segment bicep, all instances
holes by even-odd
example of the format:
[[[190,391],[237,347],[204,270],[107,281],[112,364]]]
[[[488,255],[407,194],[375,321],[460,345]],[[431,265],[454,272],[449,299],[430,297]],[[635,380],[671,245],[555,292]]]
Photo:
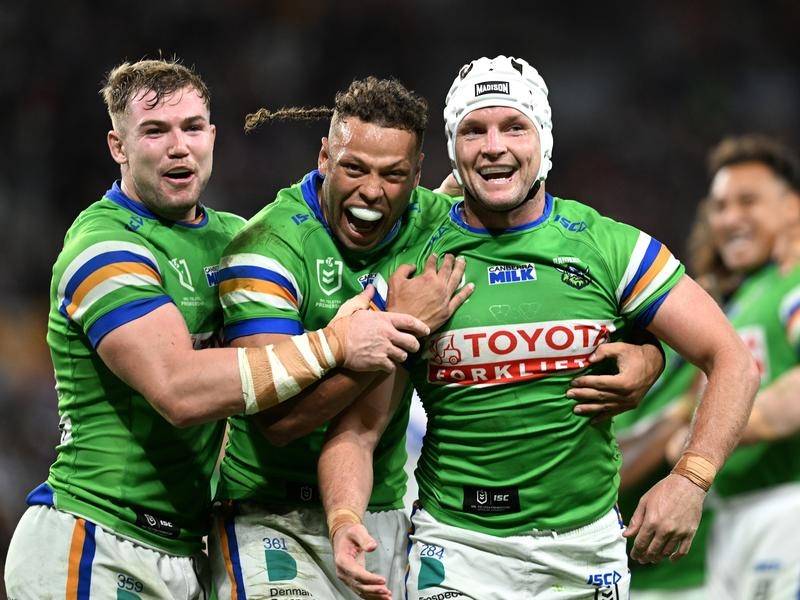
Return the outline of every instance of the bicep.
[[[159,396],[158,392],[160,387],[178,365],[193,350],[190,334],[183,318],[177,307],[171,303],[167,303],[136,319],[128,322],[107,333],[100,341],[97,347],[98,354],[109,369],[118,377],[148,399]]]
[[[669,345],[690,362],[705,370],[719,351],[729,348],[741,346],[741,341],[732,326],[714,300],[690,277],[684,276],[669,293],[650,323],[647,329]]]

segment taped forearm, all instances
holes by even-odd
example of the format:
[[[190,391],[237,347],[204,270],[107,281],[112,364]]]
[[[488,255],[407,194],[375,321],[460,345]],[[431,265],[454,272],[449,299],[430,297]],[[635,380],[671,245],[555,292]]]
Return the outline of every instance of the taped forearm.
[[[269,408],[294,396],[307,387],[324,377],[327,372],[343,363],[345,357],[343,344],[330,327],[292,337],[275,344],[264,347],[238,348],[238,358],[245,414],[253,414]]]

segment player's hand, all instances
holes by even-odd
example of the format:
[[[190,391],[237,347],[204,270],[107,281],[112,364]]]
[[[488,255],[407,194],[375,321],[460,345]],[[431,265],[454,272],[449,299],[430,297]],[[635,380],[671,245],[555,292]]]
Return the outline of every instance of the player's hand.
[[[345,358],[343,366],[354,371],[378,371],[393,372],[397,364],[404,362],[409,354],[419,351],[419,338],[429,334],[431,330],[422,321],[408,314],[359,310],[348,316],[333,320],[327,327],[340,341],[344,349]]]
[[[616,375],[586,375],[575,378],[571,383],[571,388],[566,395],[579,403],[573,408],[574,414],[592,416],[592,424],[637,407],[644,396],[659,376],[663,368],[663,358],[660,351],[651,344],[638,345],[616,342],[601,344],[589,358],[589,363],[596,363],[609,358],[615,359],[618,371]]]
[[[704,500],[706,492],[683,476],[675,474],[670,474],[655,485],[642,497],[623,535],[627,538],[635,537],[631,557],[641,563],[656,563],[668,556],[674,562],[688,553],[700,520]]]
[[[451,172],[433,192],[444,194],[453,197],[464,196],[463,187],[459,185],[452,173]]]
[[[400,265],[390,278],[388,284],[387,310],[414,315],[426,323],[433,332],[443,325],[470,295],[474,289],[474,284],[468,283],[459,290],[467,263],[462,257],[456,258],[449,254],[445,255],[441,265],[437,270],[437,256],[433,254],[427,259],[423,272],[415,277],[411,277],[416,269],[414,265]]]
[[[373,600],[390,600],[392,595],[387,586],[385,577],[369,572],[365,567],[365,559],[366,553],[374,551],[377,547],[377,543],[369,534],[363,524],[353,524],[343,526],[337,530],[332,541],[337,577],[353,590],[362,598]]]
[[[350,316],[359,310],[369,310],[371,301],[374,295],[375,289],[373,285],[369,283],[362,292],[344,302],[339,308],[331,322],[332,323],[341,318]]]

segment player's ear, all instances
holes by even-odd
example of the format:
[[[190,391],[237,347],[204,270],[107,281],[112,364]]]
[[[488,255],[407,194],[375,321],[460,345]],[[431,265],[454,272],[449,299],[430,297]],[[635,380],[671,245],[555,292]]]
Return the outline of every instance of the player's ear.
[[[321,147],[318,158],[318,169],[322,175],[326,175],[330,158],[329,149],[329,141],[327,137],[323,137],[321,141]]]
[[[121,133],[113,129],[107,133],[107,141],[110,153],[114,161],[121,165],[128,162],[123,140]]]

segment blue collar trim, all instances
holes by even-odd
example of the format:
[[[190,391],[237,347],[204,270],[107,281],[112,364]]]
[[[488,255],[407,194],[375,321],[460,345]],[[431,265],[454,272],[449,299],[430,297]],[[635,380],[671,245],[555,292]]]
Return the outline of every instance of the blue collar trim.
[[[208,221],[208,214],[202,204],[198,203],[197,207],[202,213],[202,219],[196,223],[189,223],[182,221],[173,221],[160,217],[148,209],[145,205],[130,198],[121,190],[120,182],[118,179],[105,194],[105,197],[122,207],[136,214],[146,218],[153,219],[187,228],[195,229],[200,228],[206,225]]]
[[[531,222],[509,228],[498,230],[491,230],[484,228],[473,227],[466,223],[462,215],[464,200],[454,203],[450,211],[450,217],[453,222],[460,227],[472,233],[483,234],[493,234],[493,235],[523,231],[531,229],[536,227],[548,219],[552,211],[553,205],[553,197],[548,193],[546,193],[544,210],[541,216]]]

